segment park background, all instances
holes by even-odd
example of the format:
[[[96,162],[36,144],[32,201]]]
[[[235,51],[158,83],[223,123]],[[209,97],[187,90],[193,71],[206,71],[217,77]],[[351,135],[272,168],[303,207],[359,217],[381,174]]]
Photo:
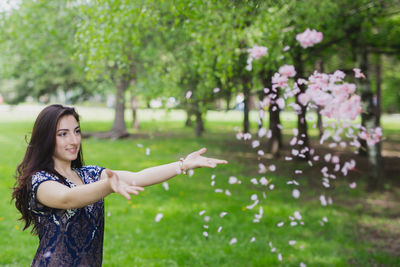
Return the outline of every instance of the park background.
[[[195,170],[192,176],[179,176],[165,184],[151,187],[130,202],[113,195],[106,199],[106,224],[103,266],[400,266],[400,234],[400,114],[399,72],[400,30],[400,5],[398,1],[352,0],[330,1],[163,1],[83,0],[69,1],[2,1],[0,28],[0,198],[0,266],[28,266],[37,248],[37,237],[21,231],[23,225],[11,200],[11,193],[16,167],[22,159],[35,117],[46,104],[59,103],[77,106],[84,136],[83,147],[86,162],[114,169],[128,169],[133,171],[173,161],[203,146],[208,148],[208,155],[229,160],[230,164],[213,169]],[[354,120],[369,129],[384,128],[381,141],[369,146],[361,140],[359,149],[321,144],[320,139],[333,120],[321,115],[317,109],[305,108],[296,113],[291,107],[298,102],[297,96],[287,99],[285,106],[273,101],[265,107],[259,104],[269,93],[263,89],[272,87],[272,77],[285,64],[294,65],[297,79],[309,77],[315,71],[333,73],[339,69],[345,73],[347,82],[355,83],[362,100],[363,113]],[[357,167],[345,176],[338,172],[328,187],[320,170],[329,165],[323,158],[328,154],[340,156],[341,161],[355,159]],[[305,136],[302,146],[314,148],[320,159],[311,166],[306,159],[298,158],[291,160],[293,128]],[[305,49],[296,40],[296,36],[308,28],[323,32],[323,41]],[[262,45],[269,49],[266,55],[252,61],[252,69],[248,69],[249,49]],[[353,68],[360,68],[367,78],[354,80]],[[269,188],[249,181],[267,177]],[[299,183],[300,198],[293,195],[293,181]],[[257,136],[263,127],[271,131],[269,138]],[[248,208],[254,201],[254,194],[260,201],[255,209]],[[253,222],[261,206],[263,213],[259,222]],[[327,205],[321,199],[322,194],[333,201]],[[252,140],[260,140],[260,146],[255,150]],[[260,174],[260,162],[269,168]],[[260,109],[265,110],[265,117],[260,121]],[[280,89],[275,97],[279,98],[285,91]],[[250,132],[252,139],[242,137]]]

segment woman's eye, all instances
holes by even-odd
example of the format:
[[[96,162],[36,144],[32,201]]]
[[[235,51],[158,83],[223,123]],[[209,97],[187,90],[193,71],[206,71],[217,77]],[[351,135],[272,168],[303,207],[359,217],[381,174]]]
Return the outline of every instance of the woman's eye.
[[[66,132],[61,132],[63,133],[59,133],[59,137],[60,135],[61,137],[66,136]]]
[[[75,131],[77,133],[75,134],[80,134],[81,132],[81,130],[79,129]]]

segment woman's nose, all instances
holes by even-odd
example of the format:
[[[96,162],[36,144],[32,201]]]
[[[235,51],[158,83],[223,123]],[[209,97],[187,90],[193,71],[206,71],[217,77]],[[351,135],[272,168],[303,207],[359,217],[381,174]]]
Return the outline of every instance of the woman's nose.
[[[70,137],[70,142],[74,144],[76,144],[80,143],[80,136],[73,134],[72,135],[71,139]]]

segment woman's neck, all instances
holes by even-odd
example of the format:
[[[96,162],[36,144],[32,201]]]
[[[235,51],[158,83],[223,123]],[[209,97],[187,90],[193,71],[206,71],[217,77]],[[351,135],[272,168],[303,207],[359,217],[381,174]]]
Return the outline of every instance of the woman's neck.
[[[54,161],[54,169],[59,173],[64,176],[68,174],[72,171],[71,165],[71,161],[61,161],[57,159],[53,159]]]

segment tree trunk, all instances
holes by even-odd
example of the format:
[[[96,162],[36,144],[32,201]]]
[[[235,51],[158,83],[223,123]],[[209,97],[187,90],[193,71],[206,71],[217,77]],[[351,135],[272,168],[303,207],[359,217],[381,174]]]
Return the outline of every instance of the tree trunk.
[[[321,108],[322,107],[318,106],[316,111],[317,115],[317,127],[319,131],[319,137],[320,139],[323,135],[323,122],[321,112]],[[323,73],[324,71],[324,67],[323,62],[320,58],[319,60],[317,60],[315,64],[315,68],[319,73]]]
[[[191,117],[193,113],[191,109],[191,108],[188,107],[186,110],[187,117],[185,123],[185,127],[191,127],[192,125],[192,121]]]
[[[377,125],[380,126],[381,108],[381,95],[382,89],[381,91],[382,77],[382,64],[381,55],[379,54],[377,55],[376,70],[376,104],[375,102],[376,108],[376,115]]]
[[[119,79],[117,83],[116,84],[117,93],[115,103],[115,113],[114,122],[112,128],[110,132],[111,136],[111,138],[119,138],[126,137],[129,135],[126,128],[124,112],[125,112],[125,102],[124,95],[127,88],[130,82],[124,79]]]
[[[280,109],[278,105],[276,104],[271,104],[269,108],[269,129],[271,132],[271,137],[269,141],[269,145],[268,146],[270,153],[272,153],[274,157],[279,157],[279,153],[281,148],[282,148],[282,135],[280,127],[279,129],[280,122],[281,124],[280,117]]]
[[[317,127],[319,131],[319,138],[321,139],[323,135],[324,128],[323,127],[323,122],[321,112],[321,107],[318,106],[316,111],[317,115]]]
[[[132,129],[139,129],[139,122],[137,116],[137,111],[138,105],[137,100],[135,96],[132,96],[131,101],[132,117]]]
[[[195,131],[196,137],[201,137],[204,131],[204,125],[201,111],[198,105],[195,111],[196,120],[196,124]]]
[[[304,93],[306,89],[304,85],[299,85],[300,91],[296,96],[296,102],[301,108],[298,114],[298,120],[297,124],[298,130],[298,142],[297,142],[300,153],[305,156],[304,159],[309,160],[309,145],[308,130],[306,118],[306,106],[303,106],[299,101],[298,96],[302,93]],[[301,53],[297,52],[294,59],[295,61],[295,65],[297,74],[297,78],[304,78],[304,68]]]
[[[363,112],[361,116],[362,121],[362,125],[369,131],[379,126],[379,119],[377,115],[377,109],[375,104],[374,106],[374,100],[368,73],[368,53],[364,47],[361,52],[360,68],[365,75],[366,75],[366,79],[360,79],[359,87],[361,92],[361,97],[363,109]],[[383,165],[381,154],[381,142],[371,146],[367,146],[366,149],[368,157],[369,167],[369,178],[368,185],[369,189],[375,189],[379,185],[379,181],[382,175]]]
[[[243,131],[244,133],[248,133],[250,128],[249,116],[250,106],[250,89],[247,81],[245,81],[243,85],[244,103],[244,114],[243,127]]]
[[[279,88],[272,92],[272,78],[273,72],[269,71],[268,73],[264,71],[260,73],[260,78],[262,81],[264,88],[268,89],[267,93],[263,91],[261,95],[261,102],[266,95],[271,101],[271,103],[268,109],[269,115],[269,129],[271,133],[271,137],[268,142],[266,147],[266,151],[270,152],[274,157],[279,157],[280,151],[283,147],[282,138],[281,128],[279,126],[281,122],[280,119],[280,110],[279,106],[274,102],[279,98],[280,94]]]

